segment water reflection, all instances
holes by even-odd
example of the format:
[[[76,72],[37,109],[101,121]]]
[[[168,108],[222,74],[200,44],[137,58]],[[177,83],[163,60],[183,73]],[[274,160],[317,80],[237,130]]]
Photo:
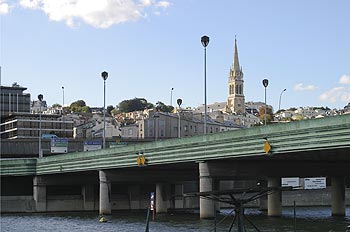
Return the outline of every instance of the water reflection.
[[[45,232],[49,231],[76,232],[95,232],[99,231],[108,232],[125,231],[129,232],[144,231],[145,226],[146,212],[114,212],[107,223],[99,223],[97,213],[71,213],[49,214],[6,214],[1,216],[1,232]],[[346,226],[350,224],[350,217],[331,217],[331,212],[329,208],[313,208],[297,208],[296,227],[298,232],[339,232],[346,232]],[[209,232],[214,230],[214,222],[211,220],[200,220],[198,214],[184,214],[177,213],[173,214],[157,215],[155,221],[150,221],[150,231],[167,231],[171,232],[192,231],[205,231]],[[246,209],[246,214],[258,227],[261,231],[268,232],[294,232],[294,227],[293,208],[287,208],[283,210],[283,216],[279,218],[272,218],[256,209]],[[216,217],[218,222],[226,217],[224,221],[217,226],[217,231],[227,231],[234,216],[228,214],[232,211],[230,210],[221,210],[220,214]],[[246,231],[254,231],[253,227],[248,227]],[[350,215],[350,209],[347,207],[347,215]]]

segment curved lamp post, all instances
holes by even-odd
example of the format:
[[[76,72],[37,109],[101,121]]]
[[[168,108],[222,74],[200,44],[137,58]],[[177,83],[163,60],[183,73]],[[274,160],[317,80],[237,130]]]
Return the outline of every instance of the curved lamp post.
[[[178,100],[177,98],[177,103],[179,107],[178,116],[178,138],[182,137],[181,136],[181,125],[180,112],[182,101],[183,100],[179,98]]]
[[[42,137],[41,132],[41,109],[43,97],[43,95],[41,94],[38,95],[39,105],[39,149],[38,147],[39,153],[39,158],[42,158],[43,156],[41,142],[41,138],[42,140],[41,135]]]
[[[204,115],[204,134],[208,133],[207,132],[207,105],[206,82],[206,48],[209,43],[209,37],[207,36],[202,36],[201,38],[201,42],[204,48],[204,108],[205,106]]]
[[[105,99],[106,85],[106,81],[108,77],[108,72],[104,71],[101,74],[102,79],[103,77],[104,83],[104,99],[103,114],[103,149],[106,148],[105,143],[106,134],[105,133],[106,126],[105,121]]]
[[[266,97],[266,90],[269,82],[268,79],[264,79],[262,82],[265,89],[265,106],[264,121],[265,126],[266,124],[266,114],[267,110]]]
[[[280,93],[279,102],[279,112],[280,110],[281,102],[281,98],[284,91],[285,93],[286,89],[285,89]]]

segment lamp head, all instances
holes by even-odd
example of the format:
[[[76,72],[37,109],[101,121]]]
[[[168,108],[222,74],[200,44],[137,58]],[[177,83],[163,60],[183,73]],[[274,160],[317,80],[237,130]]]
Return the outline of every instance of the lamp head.
[[[102,78],[105,80],[107,80],[108,76],[108,72],[104,71],[101,73]]]
[[[177,103],[179,106],[179,108],[182,103],[182,99],[178,98],[180,99],[177,99]]]
[[[43,99],[43,95],[41,94],[38,95],[38,99],[41,103]]]
[[[207,46],[209,43],[209,37],[207,36],[202,36],[201,38],[201,42],[203,46],[203,47],[207,47]]]
[[[264,79],[263,82],[262,82],[264,87],[266,88],[267,87],[269,82],[268,79]]]

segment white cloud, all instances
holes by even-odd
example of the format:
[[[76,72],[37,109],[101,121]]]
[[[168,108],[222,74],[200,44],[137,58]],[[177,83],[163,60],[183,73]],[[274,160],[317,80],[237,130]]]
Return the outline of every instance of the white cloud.
[[[319,98],[320,100],[332,103],[335,103],[339,101],[344,102],[349,102],[350,100],[350,89],[346,89],[345,87],[335,87],[330,90],[325,92],[319,96]]]
[[[34,9],[38,9],[39,7],[40,0],[20,0],[20,5],[24,7],[25,8]]]
[[[340,78],[339,82],[340,84],[344,84],[345,85],[350,84],[350,77],[346,75],[342,75]]]
[[[298,83],[300,84],[296,84],[293,89],[296,91],[312,91],[317,89],[317,87],[313,85],[305,85],[302,83]]]
[[[4,15],[8,13],[9,11],[9,4],[6,3],[6,1],[0,0],[0,15]]]
[[[166,1],[159,1],[156,5],[157,7],[168,8],[170,6],[170,2]]]
[[[70,27],[74,27],[82,21],[97,28],[107,28],[113,25],[131,21],[135,21],[147,16],[144,12],[147,8],[154,7],[161,7],[166,8],[171,4],[166,1],[161,1],[157,2],[153,0],[139,0],[138,2],[135,0],[21,0],[20,5],[25,8],[32,9],[40,9],[46,13],[50,20],[57,21],[63,21]]]
[[[146,6],[151,6],[153,2],[152,0],[141,0],[141,5]]]

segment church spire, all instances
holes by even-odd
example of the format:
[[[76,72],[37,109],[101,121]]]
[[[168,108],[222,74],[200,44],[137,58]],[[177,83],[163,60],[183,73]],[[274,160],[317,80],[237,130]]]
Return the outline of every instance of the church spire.
[[[234,67],[232,67],[235,72],[239,73],[240,69],[238,54],[237,43],[236,34],[235,37],[235,41],[234,56],[233,64],[232,66]]]

